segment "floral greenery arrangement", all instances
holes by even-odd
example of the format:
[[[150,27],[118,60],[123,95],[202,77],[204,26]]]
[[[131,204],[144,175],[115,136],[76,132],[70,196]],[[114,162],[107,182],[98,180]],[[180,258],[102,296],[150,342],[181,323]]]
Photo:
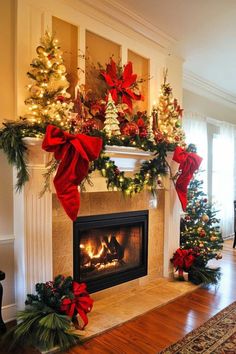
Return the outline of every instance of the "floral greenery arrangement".
[[[29,94],[25,102],[28,110],[25,116],[14,122],[5,122],[0,131],[0,146],[6,154],[10,163],[16,166],[18,172],[16,189],[20,190],[29,177],[27,169],[27,147],[24,141],[24,137],[43,137],[49,124],[53,124],[67,132],[74,134],[85,134],[92,137],[100,137],[103,142],[103,148],[98,159],[90,165],[89,174],[97,168],[106,179],[108,188],[115,188],[129,195],[140,192],[147,185],[153,192],[161,181],[161,176],[167,173],[168,167],[166,160],[167,151],[173,151],[177,145],[183,145],[180,117],[181,109],[170,95],[166,98],[172,114],[167,116],[170,121],[175,115],[175,139],[170,139],[172,132],[168,133],[168,137],[159,129],[157,115],[161,115],[162,107],[164,111],[163,98],[157,112],[155,108],[149,117],[146,112],[133,113],[132,100],[142,100],[143,97],[139,89],[139,83],[143,81],[133,73],[131,61],[122,66],[111,58],[105,68],[98,66],[98,79],[102,82],[105,89],[102,97],[93,97],[91,90],[81,87],[73,102],[66,90],[69,84],[66,78],[66,70],[57,40],[47,32],[36,49],[37,57],[33,59],[28,75],[30,82],[28,86]],[[126,176],[105,153],[105,145],[112,145],[133,147],[152,152],[155,157],[142,164],[140,169],[133,178]],[[60,162],[52,159],[46,174],[44,191],[48,189],[51,174],[57,167]],[[116,128],[116,135],[109,125],[109,117],[115,117],[117,113],[118,124]],[[108,94],[110,94],[114,104],[111,105],[108,113],[107,106]],[[106,114],[109,115],[106,125],[106,129],[103,128]]]
[[[5,351],[11,351],[22,346],[25,347],[34,346],[45,350],[49,350],[58,346],[60,350],[64,350],[78,343],[80,339],[78,334],[75,330],[76,328],[83,329],[88,322],[86,314],[92,310],[93,301],[86,290],[85,283],[79,284],[70,277],[65,277],[59,274],[54,280],[49,282],[36,284],[36,295],[30,294],[27,295],[26,308],[18,313],[18,323],[15,327],[11,328],[3,338],[1,344]]]

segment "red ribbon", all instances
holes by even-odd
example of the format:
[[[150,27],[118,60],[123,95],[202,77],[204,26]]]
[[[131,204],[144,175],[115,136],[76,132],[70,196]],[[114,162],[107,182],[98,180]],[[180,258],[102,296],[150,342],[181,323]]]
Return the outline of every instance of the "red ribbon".
[[[188,152],[182,148],[178,146],[177,146],[174,152],[173,159],[175,161],[179,163],[180,163],[179,168],[180,174],[176,182],[176,183],[175,187],[182,206],[183,211],[187,210],[186,209],[187,203],[187,188],[192,178],[193,174],[199,167],[201,163],[202,159],[201,157],[194,153],[190,152]]]
[[[54,152],[55,159],[60,162],[54,181],[55,188],[59,199],[69,217],[74,221],[77,216],[80,204],[80,195],[78,191],[78,186],[81,182],[88,174],[89,162],[97,159],[102,148],[102,139],[95,137],[91,137],[81,134],[70,134],[52,125],[48,125],[42,145],[43,149],[49,152]]]
[[[86,284],[84,283],[79,284],[79,283],[73,281],[72,286],[74,297],[73,299],[68,298],[64,298],[62,301],[61,305],[60,310],[71,318],[79,314],[83,322],[81,329],[85,329],[84,328],[88,323],[87,313],[89,313],[92,309],[93,305],[93,301],[89,295],[86,289]]]
[[[195,259],[195,256],[192,250],[191,249],[187,250],[181,249],[179,247],[175,253],[172,260],[174,267],[178,269],[182,272],[183,270],[187,271],[192,265]]]
[[[107,64],[106,71],[102,70],[101,73],[110,89],[110,91],[112,98],[117,105],[118,101],[118,97],[121,96],[122,98],[122,102],[128,105],[130,111],[132,111],[132,100],[141,100],[143,99],[142,95],[134,92],[132,86],[136,84],[137,76],[136,74],[133,74],[132,63],[128,62],[124,67],[123,74],[118,78],[117,71],[117,66],[115,62],[111,59],[109,64]]]

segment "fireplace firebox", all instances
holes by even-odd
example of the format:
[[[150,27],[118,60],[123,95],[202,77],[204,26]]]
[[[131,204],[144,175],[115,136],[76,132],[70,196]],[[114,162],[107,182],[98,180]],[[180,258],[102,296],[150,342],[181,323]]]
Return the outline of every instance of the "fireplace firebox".
[[[74,279],[79,282],[85,282],[89,292],[93,292],[107,288],[128,281],[147,275],[148,229],[148,210],[143,211],[139,211],[80,217],[74,222],[73,229],[74,240],[73,243],[73,249]]]

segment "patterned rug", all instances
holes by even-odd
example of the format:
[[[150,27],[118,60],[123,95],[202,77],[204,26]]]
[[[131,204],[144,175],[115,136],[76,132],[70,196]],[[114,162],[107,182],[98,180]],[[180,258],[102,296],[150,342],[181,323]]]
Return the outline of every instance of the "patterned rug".
[[[236,302],[233,303],[221,311],[201,326],[191,332],[182,339],[159,353],[160,354],[195,354],[199,353],[210,354],[236,354]]]

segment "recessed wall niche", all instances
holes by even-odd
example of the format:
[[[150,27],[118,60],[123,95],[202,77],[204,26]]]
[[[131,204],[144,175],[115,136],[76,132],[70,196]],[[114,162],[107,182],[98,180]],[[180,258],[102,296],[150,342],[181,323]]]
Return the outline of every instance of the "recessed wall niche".
[[[102,81],[98,78],[99,74],[98,67],[98,62],[105,68],[107,64],[112,56],[117,63],[120,59],[121,55],[121,46],[118,44],[89,31],[86,31],[86,58],[85,68],[86,72],[85,79],[86,89],[90,90],[96,94],[99,98],[105,94],[106,88],[105,84],[102,86]]]
[[[68,75],[67,76],[68,81],[70,82],[70,86],[67,91],[74,97],[75,87],[77,85],[78,77],[77,69],[78,63],[78,49],[79,45],[78,40],[78,31],[79,31],[78,27],[72,24],[55,17],[52,17],[52,31],[55,35],[59,42],[60,47],[63,52],[63,57],[67,71]]]
[[[134,101],[133,103],[134,111],[139,111],[137,110],[143,111],[148,110],[149,84],[149,79],[148,81],[149,73],[149,59],[145,58],[142,56],[130,50],[128,50],[128,61],[131,61],[133,64],[133,72],[137,74],[138,78],[144,79],[145,81],[139,85],[141,92],[144,96],[144,100],[142,101]]]

